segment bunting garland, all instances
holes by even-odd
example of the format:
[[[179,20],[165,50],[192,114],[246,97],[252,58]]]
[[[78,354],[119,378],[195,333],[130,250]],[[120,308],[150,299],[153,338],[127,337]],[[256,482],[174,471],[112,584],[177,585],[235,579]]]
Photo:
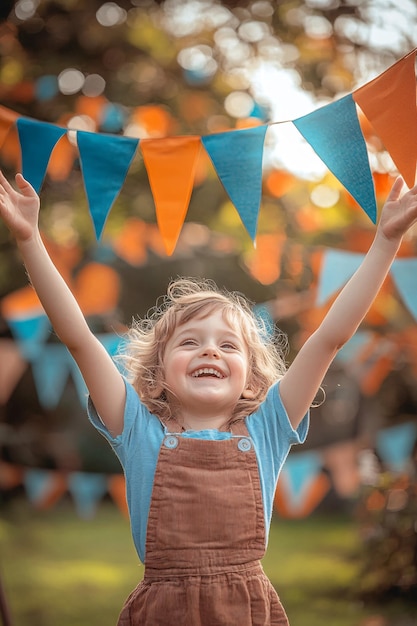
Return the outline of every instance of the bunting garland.
[[[358,463],[359,446],[357,441],[344,441],[326,448],[290,454],[284,467],[275,496],[274,505],[278,514],[287,518],[304,518],[316,509],[332,487],[341,498],[355,497],[361,484]],[[126,514],[123,476],[70,472],[61,473],[54,470],[30,469],[11,466],[0,462],[0,486],[6,489],[24,483],[30,502],[38,508],[44,509],[52,506],[67,493],[72,495],[78,515],[85,519],[91,518],[103,496],[108,492],[122,512]],[[69,376],[75,385],[81,404],[85,405],[87,390],[75,363],[64,346],[46,342],[47,335],[44,323],[48,319],[29,308],[26,320],[20,308],[15,321],[10,308],[7,320],[15,336],[21,357],[19,361],[21,374],[25,358],[30,362],[40,405],[47,409],[56,408]],[[375,446],[384,466],[392,472],[401,474],[409,466],[417,436],[417,424],[406,422],[379,431],[376,435]],[[382,357],[390,347],[388,343],[377,340],[372,332],[358,332],[337,356],[360,377],[369,364],[371,368],[375,365],[375,349]],[[114,357],[120,349],[123,338],[113,332],[96,335],[109,354]],[[396,259],[401,271],[397,276],[397,283],[402,286],[403,272],[407,283],[415,273],[417,259]],[[256,306],[255,312],[265,323],[267,331],[273,322],[271,311],[266,304]],[[323,261],[329,277],[329,266],[338,274],[338,264],[334,262],[336,251],[328,251],[327,256],[334,261],[330,264]],[[341,279],[346,280],[358,262],[353,263],[347,263],[349,270]],[[9,351],[11,340],[0,340],[0,351],[4,347]],[[6,385],[5,373],[0,367],[0,384]],[[10,387],[5,387],[2,392],[6,400],[10,393]],[[342,266],[343,254],[351,255],[337,250]],[[0,363],[4,363],[4,353],[0,352]],[[333,280],[333,288],[342,286]],[[331,295],[328,286],[322,292]]]
[[[346,440],[313,451],[291,452],[284,465],[278,483],[274,498],[274,510],[280,517],[294,519],[307,517],[318,507],[331,490],[342,500],[352,501],[359,496],[361,487],[367,482],[361,471],[361,453],[363,449],[358,440]],[[111,474],[76,471],[64,471],[25,467],[0,460],[0,489],[6,491],[23,485],[29,502],[36,508],[42,510],[51,508],[68,494],[72,497],[79,518],[88,520],[94,516],[98,506],[105,495],[109,494],[113,501],[124,516],[128,517],[125,480],[123,474]],[[373,448],[382,461],[381,471],[389,470],[397,477],[405,476],[411,467],[413,449],[417,442],[417,425],[413,422],[406,422],[380,430],[377,434]]]
[[[262,166],[264,146],[268,125],[198,137],[169,137],[161,139],[141,139],[75,131],[82,175],[96,238],[101,237],[107,218],[124,182],[139,145],[142,154],[155,204],[157,221],[168,255],[173,253],[185,219],[193,187],[197,161],[201,147],[205,149],[225,190],[235,207],[251,239],[255,241],[262,190]],[[328,167],[360,205],[373,223],[377,217],[375,196],[365,141],[357,117],[358,105],[376,130],[409,188],[414,184],[417,160],[417,125],[415,61],[415,49],[374,80],[339,100],[292,122]],[[40,403],[47,409],[57,406],[69,376],[74,380],[81,402],[85,403],[86,388],[77,368],[63,346],[47,343],[50,326],[45,314],[37,311],[30,315],[4,315],[19,348],[20,358],[15,360],[18,373],[29,363],[33,365],[34,379]],[[330,489],[330,481],[322,471],[325,466],[333,475],[333,483],[347,498],[355,493],[359,480],[355,472],[351,483],[347,483],[339,449],[290,455],[283,471],[275,505],[287,516],[302,516],[313,510]],[[53,124],[27,119],[0,105],[0,147],[15,126],[20,144],[23,174],[38,192],[41,188],[55,147],[66,135],[67,129]],[[79,514],[86,518],[93,516],[95,505],[110,488],[110,483],[104,475],[76,473],[64,476],[56,472],[40,470],[19,472],[32,502],[42,507],[50,506],[68,490],[73,497]],[[404,471],[417,436],[416,424],[401,424],[378,434],[375,446],[386,466],[397,472]],[[324,256],[317,297],[317,304],[323,304],[354,274],[364,255],[330,250]],[[395,259],[391,269],[392,276],[405,305],[417,321],[417,297],[414,289],[417,259]],[[368,333],[357,334],[337,356],[346,363],[353,360],[372,339]],[[116,355],[121,338],[110,333],[99,338],[111,356]],[[125,507],[121,477],[111,477],[114,492]],[[271,320],[268,308],[261,305],[256,311],[269,329]],[[357,450],[346,443],[342,457],[351,464]],[[0,376],[0,396],[5,400],[10,392],[9,383]]]
[[[34,380],[41,405],[47,409],[55,408],[60,400],[68,379],[72,378],[81,404],[85,404],[87,389],[77,366],[64,346],[48,341],[51,329],[50,323],[40,304],[32,299],[33,290],[24,288],[8,295],[0,301],[0,308],[15,341],[0,340],[0,360],[9,362],[8,370],[0,369],[0,398],[7,399],[28,364],[32,365]],[[375,333],[370,331],[358,331],[338,353],[336,358],[358,377],[363,394],[374,391],[389,372],[398,347],[391,341],[375,340]],[[323,306],[335,295],[352,276],[362,262],[364,255],[340,250],[326,249],[322,256],[322,262],[315,299],[316,306]],[[93,272],[80,291],[76,289],[83,311],[91,313],[110,311],[117,307],[117,294],[113,293],[111,281],[107,272]],[[398,294],[413,317],[417,322],[417,292],[414,288],[417,269],[417,258],[395,258],[390,270]],[[274,316],[269,303],[260,303],[253,308],[266,335],[274,333]],[[96,335],[111,357],[115,356],[122,347],[124,338],[117,333],[104,333]],[[103,285],[104,303],[88,301],[81,297],[88,285],[100,277]],[[108,267],[95,263],[85,267],[83,271],[104,268],[108,271]]]
[[[76,136],[83,178],[96,238],[100,238],[112,206],[123,185],[138,146],[140,146],[154,199],[157,220],[168,255],[174,251],[187,211],[193,186],[198,152],[203,145],[227,194],[237,210],[244,226],[251,238],[255,241],[262,190],[262,166],[265,138],[269,125],[259,125],[200,137],[167,137],[159,140],[135,138],[82,131],[72,131]],[[344,97],[300,118],[290,120],[322,160],[375,224],[377,217],[375,195],[365,140],[359,122],[357,107],[361,109],[380,138],[409,187],[413,186],[416,178],[417,152],[417,120],[415,64],[416,48],[403,57],[379,76]],[[22,164],[22,172],[36,190],[40,190],[55,147],[67,140],[67,129],[53,124],[28,119],[0,105],[0,146],[4,144],[12,129],[17,128]]]

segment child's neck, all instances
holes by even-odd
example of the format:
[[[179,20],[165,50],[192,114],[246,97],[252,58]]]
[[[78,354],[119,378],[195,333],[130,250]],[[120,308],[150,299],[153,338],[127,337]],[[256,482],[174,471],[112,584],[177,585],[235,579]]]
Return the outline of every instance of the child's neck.
[[[185,430],[192,430],[196,431],[205,430],[220,430],[230,421],[230,417],[224,415],[214,416],[199,416],[178,414],[175,419]]]

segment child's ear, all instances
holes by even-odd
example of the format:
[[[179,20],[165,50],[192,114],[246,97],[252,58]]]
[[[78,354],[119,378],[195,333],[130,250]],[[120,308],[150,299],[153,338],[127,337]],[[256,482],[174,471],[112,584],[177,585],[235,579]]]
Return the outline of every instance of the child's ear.
[[[255,397],[255,392],[251,389],[248,387],[244,389],[242,393],[242,397],[246,399],[254,399]]]

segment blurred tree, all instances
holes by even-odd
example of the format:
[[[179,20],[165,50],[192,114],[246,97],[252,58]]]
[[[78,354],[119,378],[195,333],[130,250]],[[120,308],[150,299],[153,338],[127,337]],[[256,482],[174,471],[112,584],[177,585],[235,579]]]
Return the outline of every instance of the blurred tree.
[[[384,69],[412,46],[414,34],[407,21],[408,6],[397,10],[386,0],[367,0],[361,3],[326,0],[291,1],[243,0],[239,2],[211,0],[121,0],[114,2],[71,0],[18,0],[2,3],[0,30],[0,103],[22,115],[79,129],[119,134],[143,138],[183,134],[205,134],[253,123],[280,121],[277,100],[286,100],[287,92],[277,95],[276,78],[285,74],[289,89],[311,94],[310,107],[353,89],[357,83]],[[65,201],[73,223],[71,233],[85,249],[92,244],[92,231],[79,176],[76,149],[67,141],[56,150],[43,191],[43,227],[52,239],[66,238],[49,215]],[[207,161],[201,162],[188,219],[231,232],[243,249],[250,245],[243,229],[228,227],[221,213],[226,197]],[[140,154],[133,165],[108,226],[119,230],[125,218],[138,214],[147,221],[155,221],[153,202]],[[8,257],[0,274],[0,295],[21,284],[21,273],[10,271],[12,262],[7,236],[0,224],[0,255]],[[18,166],[18,150],[10,137],[0,154],[1,165],[12,175]],[[279,229],[295,226],[290,213],[280,198],[274,197],[273,204],[284,211]],[[397,22],[396,39],[383,38],[383,22],[387,15]],[[307,233],[297,225],[294,234],[304,241]],[[306,197],[298,192],[294,197],[297,209]],[[271,137],[265,155],[266,168],[277,162],[268,163]],[[277,221],[273,219],[269,230],[275,231]],[[292,107],[289,90],[287,108]],[[68,232],[69,218],[63,221]]]
[[[389,0],[306,0],[228,0],[118,0],[110,3],[102,0],[21,0],[0,3],[0,104],[21,115],[77,129],[145,138],[204,134],[293,118],[295,110],[292,98],[295,92],[302,95],[303,114],[349,91],[386,68],[415,45],[414,2],[395,7]],[[121,278],[120,308],[109,315],[90,319],[97,332],[110,329],[114,323],[128,324],[133,313],[143,314],[154,300],[155,293],[162,293],[169,277],[181,274],[203,274],[243,291],[256,302],[279,300],[277,316],[294,349],[324,311],[302,313],[312,302],[302,296],[317,285],[317,245],[342,245],[362,253],[368,244],[371,226],[344,191],[322,169],[323,190],[333,198],[326,205],[316,190],[318,178],[302,178],[284,158],[290,144],[284,142],[281,156],[272,158],[274,137],[268,138],[264,157],[265,177],[256,251],[204,153],[199,162],[186,224],[173,258],[167,258],[155,227],[154,203],[139,150],[122,189],[109,217],[102,242],[96,245],[82,185],[74,139],[70,133],[54,152],[42,192],[41,226],[50,244],[59,246],[67,274],[76,286],[82,270],[94,261],[115,267]],[[26,275],[4,225],[0,224],[0,299],[26,285]],[[34,416],[44,413],[38,403],[29,371],[6,408],[6,422],[15,423],[17,412],[29,424],[37,423]],[[11,178],[20,164],[16,137],[11,133],[0,148],[0,164]],[[366,136],[383,182],[391,178],[383,171],[390,171],[390,160],[376,157],[385,151],[369,128]],[[63,425],[84,420],[84,408],[66,400],[59,408]],[[380,315],[375,325],[380,332],[393,324],[392,317]],[[10,337],[10,328],[0,316],[0,336]],[[403,313],[394,324],[409,325],[410,319]],[[43,424],[57,423],[56,411]],[[295,153],[296,167],[302,159]]]
[[[364,600],[378,602],[379,606],[386,605],[391,601],[400,599],[409,601],[411,605],[415,605],[417,588],[417,531],[416,526],[417,502],[416,497],[417,489],[415,456],[415,452],[407,470],[400,475],[381,471],[376,474],[372,483],[362,486],[357,512],[360,531],[363,542],[363,549],[361,555],[362,568],[357,583],[357,594]]]
[[[417,45],[417,7],[413,0],[394,3],[390,0],[87,0],[1,0],[0,5],[0,105],[21,115],[76,129],[145,138],[205,134],[263,123],[284,121],[309,112],[368,81]],[[170,278],[179,274],[206,275],[226,287],[243,291],[256,303],[267,302],[294,351],[322,318],[327,307],[313,306],[323,244],[364,253],[372,235],[372,226],[340,186],[322,167],[320,175],[298,175],[302,157],[290,140],[284,139],[280,153],[274,152],[275,135],[271,129],[264,153],[265,176],[256,251],[204,153],[199,161],[187,219],[174,256],[167,258],[155,224],[155,208],[139,150],[111,213],[100,245],[95,242],[81,178],[74,138],[71,134],[55,148],[42,191],[41,226],[55,260],[78,296],[94,332],[121,331],[135,314],[143,315],[165,289]],[[313,415],[308,449],[371,435],[383,424],[413,418],[416,412],[417,338],[411,330],[416,323],[387,286],[365,322],[376,334],[369,355],[346,367],[337,363],[325,381],[327,402]],[[120,465],[100,435],[88,424],[75,378],[68,373],[58,405],[49,408],[41,403],[36,375],[39,362],[21,364],[20,377],[11,395],[0,406],[0,459],[27,466],[117,473]],[[372,596],[392,591],[416,595],[415,471],[406,485],[394,484],[389,476],[363,492],[361,518],[364,535],[364,572],[359,591]],[[27,277],[5,227],[0,224],[0,348],[10,344],[11,331],[1,308],[8,294],[17,294],[14,303],[25,300]],[[392,164],[369,124],[361,120],[374,172],[377,200],[381,204],[391,183]],[[11,178],[20,165],[17,138],[11,133],[0,147],[0,165]],[[384,387],[377,358],[379,345],[392,346],[383,368],[393,370]],[[0,391],[12,362],[0,351]],[[407,254],[416,254],[414,237],[407,242]],[[50,336],[46,347],[55,347],[56,339]]]

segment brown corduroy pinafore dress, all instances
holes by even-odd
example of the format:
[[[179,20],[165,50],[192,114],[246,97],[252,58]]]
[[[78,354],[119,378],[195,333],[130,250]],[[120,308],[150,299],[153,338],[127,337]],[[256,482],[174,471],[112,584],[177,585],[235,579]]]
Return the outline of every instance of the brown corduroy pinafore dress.
[[[265,551],[265,525],[260,483],[255,452],[245,424],[242,420],[232,426],[232,439],[212,441],[183,437],[178,433],[167,434],[160,449],[155,476],[147,529],[145,571],[143,580],[129,596],[120,614],[118,626],[288,626],[287,616],[273,587],[263,571],[260,561]]]

